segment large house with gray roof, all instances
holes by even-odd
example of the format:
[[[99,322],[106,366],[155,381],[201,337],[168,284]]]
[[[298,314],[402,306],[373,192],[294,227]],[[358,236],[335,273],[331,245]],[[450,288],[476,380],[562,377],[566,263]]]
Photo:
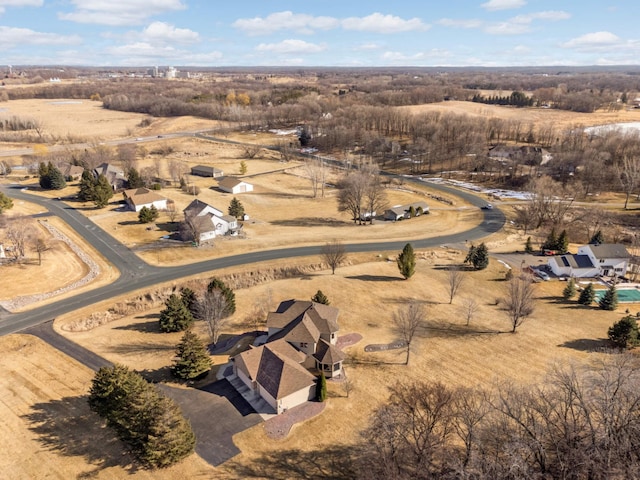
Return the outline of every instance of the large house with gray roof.
[[[587,278],[600,276],[607,277],[620,277],[625,275],[628,269],[631,256],[623,244],[590,244],[579,247],[577,254],[570,254],[558,255],[550,257],[548,261],[548,266],[555,275],[560,276],[583,278]]]
[[[278,414],[314,398],[316,394],[316,377],[311,371],[323,372],[327,378],[338,376],[342,373],[342,364],[345,355],[336,347],[338,327],[337,320],[339,312],[337,308],[309,301],[288,300],[280,303],[276,311],[268,313],[267,322],[268,334],[266,344],[253,348],[233,357],[233,372],[256,396],[264,399]]]

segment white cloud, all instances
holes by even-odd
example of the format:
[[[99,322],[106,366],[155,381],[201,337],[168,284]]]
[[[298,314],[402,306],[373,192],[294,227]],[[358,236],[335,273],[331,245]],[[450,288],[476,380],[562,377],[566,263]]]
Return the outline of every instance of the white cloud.
[[[610,32],[606,31],[600,31],[586,34],[575,38],[560,45],[565,48],[583,50],[594,50],[611,47],[623,43],[621,38]]]
[[[301,34],[312,34],[320,30],[324,31],[341,27],[346,30],[365,31],[380,33],[392,33],[421,30],[426,30],[430,27],[417,18],[406,20],[396,16],[376,13],[363,17],[350,17],[341,20],[333,17],[319,16],[313,16],[305,14],[296,14],[290,11],[284,11],[271,14],[265,17],[259,17],[240,19],[236,20],[232,25],[237,28],[252,36],[265,35],[284,30],[291,31]]]
[[[509,21],[517,23],[529,24],[535,20],[556,21],[566,20],[572,17],[568,12],[560,11],[543,11],[529,14],[519,15],[510,19]]]
[[[253,36],[270,34],[280,30],[288,30],[303,34],[309,34],[313,33],[317,30],[326,30],[339,27],[339,21],[332,17],[316,17],[305,14],[295,14],[290,11],[284,11],[271,14],[263,18],[257,17],[246,19],[238,19],[232,25],[249,35]]]
[[[165,42],[165,41],[184,44],[194,43],[199,41],[199,34],[189,29],[177,28],[174,26],[164,22],[153,22],[141,32],[140,36],[145,39],[151,42]]]
[[[486,26],[484,30],[487,33],[497,35],[512,35],[528,33],[532,31],[531,25],[535,20],[556,21],[566,20],[572,17],[569,13],[562,11],[543,11],[529,14],[519,15],[511,18],[504,22],[494,23]]]
[[[528,3],[524,0],[490,0],[487,2],[480,5],[487,10],[491,11],[511,9],[514,9],[522,7]]]
[[[114,62],[120,65],[133,65],[148,64],[167,63],[195,65],[207,65],[222,58],[222,53],[217,51],[209,52],[194,52],[178,49],[170,45],[159,46],[155,43],[141,42],[134,42],[134,43],[106,48],[103,53],[107,57],[114,57]]]
[[[24,7],[26,6],[39,7],[43,5],[43,0],[0,0],[0,15],[6,11],[6,7]]]
[[[136,25],[142,23],[149,17],[169,11],[181,10],[187,7],[179,0],[71,0],[72,4],[76,7],[76,11],[69,13],[58,13],[58,18],[79,23],[87,23],[117,26],[126,25]]]
[[[395,63],[404,62],[412,62],[424,59],[425,55],[420,52],[412,55],[408,55],[404,53],[395,51],[387,51],[380,57],[386,61]]]
[[[0,26],[0,43],[5,48],[9,48],[18,45],[72,45],[82,43],[82,39],[76,35],[72,35],[68,36],[51,33],[39,32],[30,29]]]
[[[473,28],[478,28],[482,26],[483,22],[478,19],[469,19],[465,20],[461,19],[454,19],[444,18],[435,22],[440,25],[449,27],[470,29]]]
[[[277,43],[267,44],[263,43],[257,46],[255,50],[262,52],[268,52],[282,54],[299,54],[304,53],[308,54],[313,53],[318,53],[326,50],[326,45],[320,45],[294,39],[290,39]]]
[[[381,33],[394,33],[421,30],[427,30],[431,27],[425,24],[418,18],[414,18],[405,20],[397,16],[389,15],[385,15],[376,12],[365,17],[349,17],[341,21],[342,26],[345,30],[366,31]]]
[[[354,48],[354,50],[361,51],[366,51],[377,50],[381,48],[382,48],[382,46],[378,44],[374,43],[364,43]]]

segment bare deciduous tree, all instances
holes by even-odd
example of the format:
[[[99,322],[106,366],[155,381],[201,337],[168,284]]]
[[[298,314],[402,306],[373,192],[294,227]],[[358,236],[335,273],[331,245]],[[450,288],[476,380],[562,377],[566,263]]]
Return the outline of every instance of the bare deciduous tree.
[[[337,240],[332,241],[327,243],[321,248],[321,255],[326,263],[327,263],[332,270],[332,274],[334,274],[337,267],[345,260],[346,256],[346,250],[345,246],[341,242]]]
[[[259,145],[251,144],[253,145],[245,145],[244,148],[244,153],[243,157],[245,158],[252,159],[256,158],[263,148]]]
[[[198,298],[196,308],[198,318],[206,322],[212,343],[216,344],[224,326],[229,318],[229,307],[226,299],[223,293],[218,288],[211,291],[205,290]]]
[[[11,247],[11,254],[14,259],[18,260],[25,257],[26,253],[26,247],[36,233],[32,218],[21,215],[11,217],[7,222],[5,233],[7,239]]]
[[[32,248],[37,252],[38,256],[38,265],[42,265],[42,253],[46,251],[50,248],[45,238],[41,235],[33,236],[31,239],[32,244]]]
[[[183,162],[176,160],[170,160],[168,164],[169,174],[173,182],[177,185],[182,177],[187,173],[187,166]]]
[[[459,289],[463,283],[465,278],[464,273],[461,269],[456,266],[452,266],[447,269],[447,283],[450,300],[448,304],[452,304],[454,298]]]
[[[415,301],[411,301],[397,310],[392,317],[392,321],[406,346],[406,354],[405,365],[409,364],[411,344],[419,327],[423,326],[425,319],[425,311],[423,306]]]
[[[479,305],[475,298],[471,297],[468,297],[463,300],[462,308],[462,312],[464,317],[466,321],[466,326],[469,326],[471,321],[473,320],[479,308]]]
[[[623,191],[625,194],[625,198],[624,209],[627,209],[630,196],[635,192],[640,184],[640,157],[633,155],[627,155],[621,160],[620,164],[616,168],[616,173]]]
[[[324,162],[321,158],[317,158],[313,159],[305,159],[305,171],[311,183],[313,195],[313,199],[318,197],[318,191],[320,191],[321,198],[324,198],[324,191],[326,179],[326,170]]]
[[[524,321],[524,320],[534,312],[535,306],[534,289],[531,275],[527,274],[514,275],[512,279],[507,282],[507,291],[504,301],[505,309],[509,317],[510,323],[512,328],[511,332],[515,333],[517,329]]]

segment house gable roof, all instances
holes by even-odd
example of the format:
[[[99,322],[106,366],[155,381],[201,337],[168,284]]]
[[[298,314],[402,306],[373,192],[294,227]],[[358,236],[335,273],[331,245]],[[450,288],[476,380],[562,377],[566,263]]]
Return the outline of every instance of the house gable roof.
[[[235,177],[227,176],[226,176],[219,180],[218,185],[222,187],[224,187],[230,189],[243,183],[247,183],[242,180]]]
[[[183,211],[183,213],[192,215],[199,216],[204,214],[205,210],[209,211],[208,213],[214,214],[218,216],[223,216],[222,212],[216,208],[198,199],[194,199]]]
[[[306,317],[311,320],[316,329],[322,334],[329,334],[337,332],[339,330],[337,322],[339,311],[337,308],[309,301],[292,300],[282,301],[275,312],[270,312],[267,317],[267,324],[268,328],[284,329],[294,323],[299,323]]]
[[[322,339],[321,339],[319,344],[313,357],[321,363],[324,364],[335,364],[344,361],[345,357],[344,353],[339,350],[338,348]]]
[[[558,257],[558,265],[566,267],[577,268],[595,268],[591,260],[588,255],[570,254],[556,256]]]
[[[274,399],[280,399],[314,384],[315,377],[299,364],[305,359],[304,353],[298,351],[283,340],[277,340],[244,352],[236,356],[234,360],[238,368],[245,372],[252,381],[257,381]]]
[[[627,250],[624,245],[618,244],[591,244],[587,246],[589,247],[597,259],[616,258],[630,258],[631,256]]]

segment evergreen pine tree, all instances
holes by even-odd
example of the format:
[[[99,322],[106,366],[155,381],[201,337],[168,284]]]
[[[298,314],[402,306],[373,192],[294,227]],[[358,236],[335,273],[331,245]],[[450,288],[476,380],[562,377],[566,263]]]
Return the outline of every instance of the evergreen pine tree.
[[[546,239],[542,246],[543,251],[544,250],[553,250],[556,248],[558,239],[557,236],[554,226],[549,234]]]
[[[60,170],[56,167],[50,164],[49,172],[48,174],[50,189],[55,190],[60,190],[66,188],[66,181],[63,175]]]
[[[582,305],[586,305],[587,306],[592,304],[595,298],[595,293],[594,288],[592,284],[588,284],[581,292],[578,299],[578,303]]]
[[[192,314],[183,302],[182,298],[172,293],[165,303],[166,308],[160,312],[159,324],[161,332],[174,332],[183,331],[189,328],[193,323],[194,319]]]
[[[553,248],[559,252],[559,253],[563,254],[567,252],[568,251],[569,243],[568,235],[566,231],[567,230],[563,230],[557,238],[555,248]]]
[[[315,295],[311,298],[311,301],[322,304],[326,305],[330,305],[330,302],[327,296],[320,290],[318,290]]]
[[[240,166],[239,171],[240,175],[244,175],[246,174],[248,170],[247,164],[244,160],[240,162]]]
[[[140,223],[150,223],[157,219],[159,215],[157,208],[153,204],[150,208],[145,206],[139,211],[138,218]]]
[[[573,277],[571,277],[563,290],[563,299],[568,300],[575,296],[577,290],[576,289],[575,281]]]
[[[600,299],[598,303],[600,308],[604,310],[612,311],[616,309],[618,304],[618,296],[615,283],[614,282]]]
[[[184,417],[178,405],[171,399],[161,395],[158,401],[148,413],[148,421],[146,427],[147,435],[140,456],[141,460],[148,466],[152,468],[166,468],[180,461],[188,456],[194,451],[196,439],[190,424]]]
[[[52,166],[50,162],[46,164],[42,161],[39,165],[38,173],[39,175],[39,183],[40,187],[47,190],[51,189],[50,179],[49,174],[49,167]]]
[[[489,261],[488,249],[484,243],[479,244],[481,245],[476,246],[472,245],[464,261],[466,263],[471,263],[475,270],[482,270],[488,267]]]
[[[325,402],[327,395],[327,389],[326,378],[323,371],[317,379],[316,390],[316,400],[319,402]]]
[[[3,212],[10,209],[13,208],[13,203],[12,199],[2,192],[0,192],[0,214],[5,213]]]
[[[397,258],[397,265],[400,272],[402,276],[406,279],[410,278],[415,272],[416,259],[414,251],[412,245],[409,243],[407,243]]]
[[[211,280],[207,288],[210,293],[215,289],[219,289],[226,299],[228,316],[232,315],[236,310],[235,294],[232,289],[227,286],[223,281],[215,277],[211,279]]]
[[[626,316],[609,328],[608,335],[609,340],[618,348],[626,348],[636,346],[640,343],[640,333],[636,318],[630,316]]]
[[[525,246],[525,253],[530,254],[534,253],[533,252],[532,238],[529,236],[526,241]]]
[[[207,374],[210,370],[212,363],[209,354],[205,345],[197,335],[189,329],[184,334],[176,350],[176,358],[171,370],[175,377],[185,380],[191,380]]]
[[[594,244],[596,245],[604,243],[604,236],[601,230],[598,230],[591,238],[589,241],[589,244]]]
[[[195,315],[195,311],[197,299],[195,292],[191,288],[185,287],[180,290],[180,294],[183,302],[188,309]]]
[[[137,170],[131,167],[127,173],[127,183],[129,188],[132,189],[144,187],[144,181]]]
[[[102,174],[100,174],[93,188],[92,199],[95,203],[96,207],[101,208],[105,207],[113,196],[113,190],[107,178]]]
[[[236,218],[241,218],[244,216],[245,212],[244,207],[240,201],[235,197],[233,197],[228,208],[228,214]]]
[[[79,188],[80,188],[78,196],[79,200],[84,201],[93,201],[94,190],[96,185],[96,181],[93,173],[89,170],[85,169],[82,174],[81,179],[79,183]]]

